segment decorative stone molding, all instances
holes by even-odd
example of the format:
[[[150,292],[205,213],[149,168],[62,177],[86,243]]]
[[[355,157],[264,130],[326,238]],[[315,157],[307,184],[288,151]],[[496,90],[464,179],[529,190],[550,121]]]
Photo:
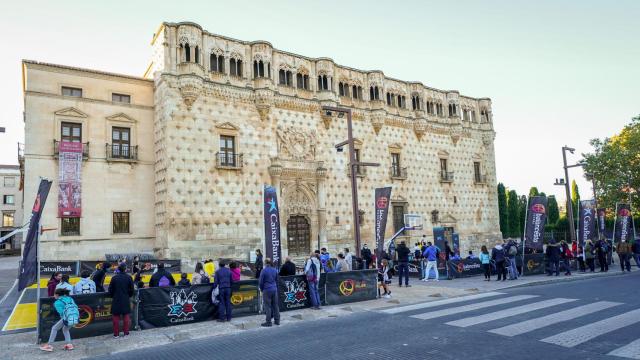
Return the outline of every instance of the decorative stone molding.
[[[463,134],[463,132],[461,126],[456,126],[451,128],[450,133],[451,138],[455,146],[458,142],[459,141]]]
[[[269,113],[274,100],[273,101],[274,96],[273,91],[268,89],[259,89],[255,91],[255,105],[258,112],[262,121],[267,121]]]
[[[72,117],[87,118],[88,116],[87,114],[73,107],[69,107],[54,112],[55,115],[61,116]]]
[[[492,144],[495,138],[495,132],[486,132],[482,134],[482,141],[484,146],[488,146]]]
[[[112,121],[123,122],[132,123],[136,123],[137,121],[129,116],[121,112],[110,116],[107,116],[106,119]]]
[[[414,131],[418,139],[421,139],[427,130],[428,125],[426,120],[422,118],[421,118],[414,120],[413,127]]]
[[[324,125],[325,129],[329,130],[332,120],[332,116],[326,114],[326,112],[322,111],[321,112],[321,118]]]
[[[386,115],[384,111],[382,111],[378,110],[371,113],[370,117],[370,121],[373,127],[376,134],[379,134],[380,129],[382,128],[385,123],[385,119]]]
[[[192,106],[198,98],[201,92],[202,92],[203,82],[202,78],[195,76],[180,76],[178,85],[184,102],[188,110],[191,110]]]
[[[313,130],[305,130],[301,128],[279,126],[277,129],[278,149],[279,155],[288,158],[299,161],[315,159],[316,145],[316,132]]]
[[[321,165],[316,169],[316,178],[319,179],[325,179],[326,177],[327,171],[328,170]]]

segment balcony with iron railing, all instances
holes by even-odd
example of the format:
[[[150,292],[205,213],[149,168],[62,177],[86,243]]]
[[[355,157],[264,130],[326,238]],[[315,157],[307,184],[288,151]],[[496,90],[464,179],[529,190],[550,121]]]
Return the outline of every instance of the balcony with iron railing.
[[[453,182],[454,178],[454,173],[450,171],[441,170],[440,173],[440,182],[444,182],[448,183]]]
[[[243,154],[239,154],[230,152],[217,152],[216,155],[216,167],[220,169],[238,170],[243,168]]]
[[[474,184],[481,185],[486,184],[487,182],[487,178],[485,174],[475,174],[474,177]]]
[[[83,158],[85,159],[89,158],[89,142],[85,142],[87,143],[82,143],[83,146],[82,153]],[[58,157],[59,155],[59,149],[60,141],[56,140],[53,140],[54,150],[54,157]]]
[[[125,144],[108,144],[108,142],[105,146],[106,150],[106,159],[109,161],[113,161],[134,162],[138,161],[138,146],[133,146]]]
[[[392,165],[390,169],[391,178],[393,179],[397,179],[402,180],[407,179],[407,168],[405,167],[401,167],[396,165]]]

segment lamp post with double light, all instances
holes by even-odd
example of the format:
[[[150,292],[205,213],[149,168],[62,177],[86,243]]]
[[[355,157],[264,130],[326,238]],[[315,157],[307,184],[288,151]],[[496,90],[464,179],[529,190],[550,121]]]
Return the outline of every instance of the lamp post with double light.
[[[349,170],[352,194],[352,207],[354,230],[354,235],[356,252],[356,256],[360,257],[361,244],[360,225],[360,213],[358,205],[357,178],[357,170],[359,166],[380,166],[380,163],[359,162],[356,158],[354,143],[352,123],[352,113],[350,108],[344,108],[327,106],[323,106],[321,111],[324,111],[326,116],[332,116],[334,112],[337,114],[338,118],[343,118],[346,113],[347,121],[347,140],[335,145],[338,152],[341,152],[344,146],[348,146],[349,156]]]

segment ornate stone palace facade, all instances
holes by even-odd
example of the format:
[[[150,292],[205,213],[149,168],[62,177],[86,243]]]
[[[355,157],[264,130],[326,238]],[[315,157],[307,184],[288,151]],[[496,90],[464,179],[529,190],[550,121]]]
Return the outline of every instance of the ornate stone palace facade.
[[[40,176],[55,179],[41,225],[57,229],[43,234],[43,258],[100,258],[104,253],[151,252],[166,258],[194,258],[228,256],[247,258],[250,250],[263,247],[262,185],[271,184],[279,189],[284,253],[299,257],[320,246],[335,250],[354,246],[348,152],[337,152],[333,145],[347,139],[347,120],[321,111],[323,105],[348,107],[352,110],[358,160],[378,162],[382,166],[357,169],[362,241],[373,245],[373,194],[376,187],[393,185],[387,238],[401,226],[403,213],[422,214],[425,230],[407,232],[407,236],[432,238],[432,227],[441,226],[460,235],[462,250],[476,249],[480,244],[499,236],[491,100],[428,87],[418,82],[406,82],[387,77],[380,71],[363,71],[339,65],[329,58],[310,58],[275,49],[266,41],[245,42],[209,33],[194,23],[163,23],[152,40],[153,60],[143,78],[27,61],[23,63],[25,102],[25,203],[31,205]],[[75,220],[57,218],[57,142],[62,140],[84,142],[85,156],[82,167],[82,217]]]

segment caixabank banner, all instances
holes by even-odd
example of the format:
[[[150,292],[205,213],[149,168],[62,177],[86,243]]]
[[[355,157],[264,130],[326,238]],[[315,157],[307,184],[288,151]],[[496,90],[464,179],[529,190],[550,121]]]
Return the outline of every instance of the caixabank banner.
[[[541,252],[543,245],[543,237],[547,216],[547,200],[546,196],[534,196],[529,199],[529,207],[527,213],[525,228],[525,247],[533,250],[533,252]]]
[[[78,306],[80,315],[80,322],[70,330],[71,335],[73,339],[103,335],[113,333],[111,309],[112,300],[107,293],[94,293],[96,294],[74,295],[72,297]],[[49,338],[52,326],[61,319],[54,307],[55,298],[41,298],[41,312],[39,322],[39,342],[46,342]],[[132,324],[136,323],[133,298],[132,300]],[[61,331],[57,333],[56,341],[60,341],[65,340]]]
[[[50,275],[58,272],[72,276],[78,275],[78,261],[40,261],[40,275]]]
[[[140,324],[143,329],[155,327],[163,327],[189,323],[209,320],[213,319],[216,309],[211,300],[212,285],[209,284],[184,287],[158,287],[141,289],[138,291],[139,295],[139,316]]]
[[[281,312],[309,307],[311,306],[306,277],[302,275],[279,277],[278,288],[278,295],[279,309]]]
[[[371,300],[376,299],[377,295],[377,270],[363,270],[359,271],[328,273],[326,283],[326,303],[330,305]]]

